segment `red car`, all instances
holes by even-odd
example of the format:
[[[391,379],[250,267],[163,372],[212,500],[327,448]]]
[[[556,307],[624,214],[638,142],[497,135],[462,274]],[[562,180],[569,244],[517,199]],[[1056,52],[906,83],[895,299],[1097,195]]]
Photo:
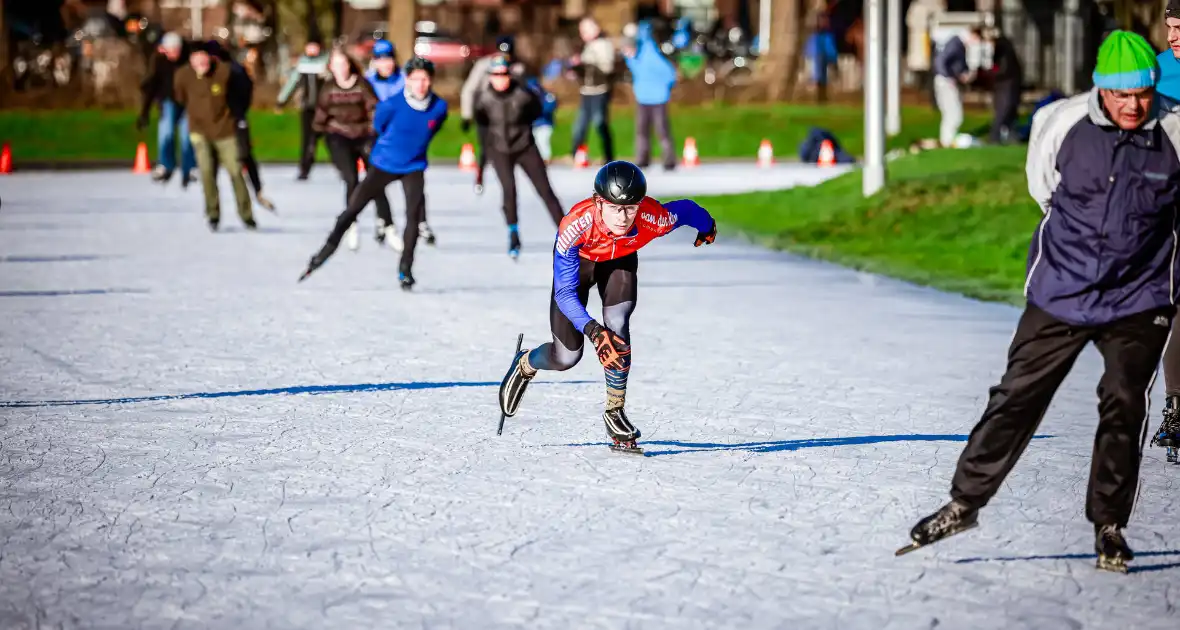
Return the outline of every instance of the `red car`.
[[[434,22],[420,21],[415,24],[416,36],[413,54],[428,59],[438,66],[462,66],[473,62],[480,57],[491,54],[492,48],[468,44],[456,36],[439,30]],[[356,39],[358,49],[366,55],[370,54],[374,41],[387,37],[387,22],[375,22],[367,26]],[[398,62],[404,62],[410,57],[402,51],[398,51]]]

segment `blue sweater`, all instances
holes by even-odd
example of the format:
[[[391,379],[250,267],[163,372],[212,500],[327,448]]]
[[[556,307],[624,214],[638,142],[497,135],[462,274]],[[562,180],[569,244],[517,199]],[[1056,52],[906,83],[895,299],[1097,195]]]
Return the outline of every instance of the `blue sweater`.
[[[637,34],[636,45],[636,53],[634,57],[623,57],[632,75],[634,98],[639,105],[660,105],[669,102],[672,89],[677,80],[677,70],[669,60],[663,55],[653,37],[651,24],[645,21],[640,23]]]
[[[446,121],[448,108],[446,101],[431,92],[430,103],[423,112],[410,107],[403,92],[380,103],[375,112],[373,126],[379,136],[371,152],[371,161],[374,166],[388,173],[403,174],[425,170],[428,165],[426,156],[428,145]]]
[[[1177,59],[1171,49],[1167,49],[1158,55],[1157,61],[1161,71],[1159,80],[1156,87],[1158,92],[1174,100],[1180,100],[1180,59]]]
[[[373,87],[379,101],[383,101],[387,100],[392,96],[403,93],[404,87],[404,75],[399,69],[395,68],[393,73],[388,78],[381,78],[374,68],[365,73],[365,77]]]

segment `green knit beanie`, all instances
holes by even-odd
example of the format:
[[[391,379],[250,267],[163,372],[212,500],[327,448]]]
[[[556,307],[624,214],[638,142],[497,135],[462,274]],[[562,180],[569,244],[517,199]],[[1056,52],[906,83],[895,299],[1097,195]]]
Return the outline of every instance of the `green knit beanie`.
[[[1102,43],[1098,52],[1097,64],[1093,74],[1093,81],[1096,87],[1102,89],[1121,90],[1154,87],[1159,77],[1159,70],[1154,49],[1142,36],[1128,31],[1114,30]]]

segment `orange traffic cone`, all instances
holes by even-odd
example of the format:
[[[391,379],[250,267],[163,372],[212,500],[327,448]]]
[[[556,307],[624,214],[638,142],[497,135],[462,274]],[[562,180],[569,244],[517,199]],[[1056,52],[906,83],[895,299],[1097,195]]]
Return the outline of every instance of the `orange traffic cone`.
[[[358,175],[364,175],[366,171],[363,159],[359,158],[358,157],[357,164]]]
[[[477,170],[477,165],[473,145],[470,143],[465,143],[462,147],[459,163],[460,170],[465,171],[473,171]]]
[[[140,174],[150,173],[151,167],[148,158],[147,144],[141,141],[138,145],[133,169],[133,173]]]
[[[757,154],[758,166],[764,168],[768,168],[772,166],[774,162],[772,145],[768,139],[763,139]]]
[[[0,150],[0,174],[10,174],[12,171],[12,160],[10,144],[6,141]]]
[[[699,166],[700,163],[699,156],[694,137],[687,137],[685,141],[683,152],[683,165],[686,167],[694,167]]]
[[[580,145],[575,153],[574,162],[574,168],[585,168],[589,166],[587,145]]]
[[[825,139],[821,145],[818,158],[818,164],[822,167],[829,167],[835,165],[835,155],[833,145],[831,141]]]

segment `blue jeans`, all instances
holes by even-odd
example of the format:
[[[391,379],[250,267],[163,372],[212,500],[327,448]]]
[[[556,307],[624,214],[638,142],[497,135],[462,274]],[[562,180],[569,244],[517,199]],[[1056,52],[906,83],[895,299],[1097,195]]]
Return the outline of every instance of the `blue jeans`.
[[[191,141],[187,114],[172,99],[165,99],[160,102],[160,116],[158,124],[158,163],[170,173],[174,171],[176,164],[175,140],[178,133],[181,145],[181,165],[183,173],[189,173],[196,168],[196,160],[193,146]]]
[[[609,92],[604,94],[590,95],[581,95],[580,107],[575,122],[572,141],[572,151],[576,154],[577,148],[585,142],[589,126],[595,128],[602,140],[604,157],[607,162],[614,160],[613,144],[609,126],[608,108],[611,96]]]

